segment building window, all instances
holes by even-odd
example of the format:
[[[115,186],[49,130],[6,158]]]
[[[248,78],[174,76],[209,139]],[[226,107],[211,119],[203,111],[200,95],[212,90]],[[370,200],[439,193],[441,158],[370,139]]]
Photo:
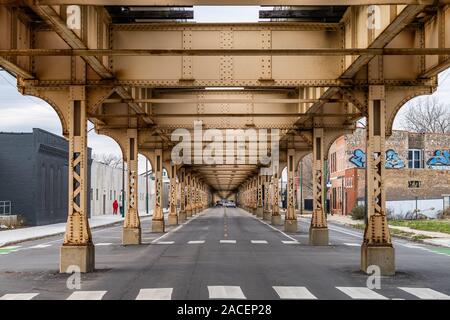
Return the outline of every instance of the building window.
[[[99,199],[98,194],[99,196],[98,189],[96,189],[96,190],[96,198],[97,202]]]
[[[92,202],[93,198],[93,190],[91,187],[90,192],[90,199]]]
[[[421,181],[418,181],[414,180],[412,181],[408,181],[408,188],[420,188],[421,186]]]
[[[116,197],[116,190],[114,190],[114,200],[118,199]]]
[[[110,200],[112,200],[112,190],[110,190]]]
[[[421,149],[409,149],[408,154],[408,167],[411,168],[417,169],[419,168],[423,168],[423,153]]]
[[[330,168],[330,172],[332,173],[336,172],[336,154],[335,152],[331,154]]]

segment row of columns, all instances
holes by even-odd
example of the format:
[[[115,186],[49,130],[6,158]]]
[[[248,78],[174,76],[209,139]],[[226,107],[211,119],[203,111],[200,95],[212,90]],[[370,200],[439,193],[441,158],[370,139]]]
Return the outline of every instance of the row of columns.
[[[382,275],[391,275],[395,273],[395,258],[386,216],[384,183],[383,185],[385,166],[385,120],[386,114],[384,86],[374,85],[369,87],[369,95],[367,115],[367,151],[366,189],[367,199],[367,219],[361,251],[361,270],[367,272],[368,267],[372,265],[379,266]],[[264,176],[260,174],[249,179],[240,187],[238,197],[240,206],[253,214],[266,220],[270,220],[273,225],[281,225],[281,220],[279,209],[279,172],[277,167],[271,176]],[[324,209],[325,197],[324,193],[326,180],[325,173],[325,147],[326,133],[323,128],[314,128],[312,136],[313,158],[313,209],[309,232],[309,245],[329,245],[329,240],[326,214]],[[286,161],[287,167],[287,207],[284,224],[285,232],[297,232],[297,220],[295,210],[294,181],[296,162],[294,149],[288,149]]]
[[[95,267],[95,248],[93,244],[87,213],[87,167],[87,108],[85,88],[81,86],[70,87],[68,111],[69,122],[69,202],[68,216],[64,240],[60,253],[60,272],[71,272],[75,266],[81,272],[93,272]],[[210,205],[210,191],[206,184],[202,181],[192,172],[187,172],[185,168],[181,168],[178,174],[176,165],[170,164],[169,172],[170,182],[170,206],[168,218],[168,225],[175,225],[200,212]],[[124,160],[127,164],[127,200],[123,230],[123,245],[137,245],[141,243],[141,226],[138,207],[138,130],[129,128],[126,132],[126,142],[123,147],[124,151]],[[163,152],[160,148],[153,152],[153,170],[155,178],[155,206],[152,219],[152,232],[165,232],[165,224],[162,204],[163,158]],[[178,210],[178,190],[180,190],[180,207]]]

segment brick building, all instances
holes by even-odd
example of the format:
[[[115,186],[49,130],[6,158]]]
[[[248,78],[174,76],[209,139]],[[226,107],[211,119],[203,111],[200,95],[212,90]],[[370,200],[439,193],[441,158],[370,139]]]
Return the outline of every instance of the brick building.
[[[420,133],[414,133],[396,130],[386,141],[386,177],[385,181],[387,209],[396,215],[403,215],[416,209],[429,216],[433,216],[448,206],[450,201],[450,134]],[[356,205],[365,203],[365,165],[366,161],[365,148],[366,133],[364,129],[357,129],[354,134],[342,136],[334,142],[329,151],[328,162],[329,166],[330,186],[328,194],[330,201],[331,212],[337,214],[349,214]]]

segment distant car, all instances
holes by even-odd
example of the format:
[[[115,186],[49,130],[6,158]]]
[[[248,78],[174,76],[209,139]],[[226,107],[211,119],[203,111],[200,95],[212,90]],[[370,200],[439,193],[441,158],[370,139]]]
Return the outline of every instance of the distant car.
[[[222,207],[223,205],[221,201],[217,201],[214,206],[217,207]]]
[[[225,205],[227,207],[231,207],[235,208],[236,206],[235,202],[231,201],[227,201]]]

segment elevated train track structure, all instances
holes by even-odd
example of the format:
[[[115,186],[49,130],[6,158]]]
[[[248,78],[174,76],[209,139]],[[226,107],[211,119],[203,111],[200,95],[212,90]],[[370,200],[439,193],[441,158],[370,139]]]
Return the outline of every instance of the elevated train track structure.
[[[357,120],[365,117],[367,124],[367,223],[361,250],[361,269],[366,272],[368,265],[380,265],[383,275],[395,274],[395,256],[387,224],[384,187],[385,138],[391,134],[394,118],[401,107],[412,98],[433,92],[437,86],[437,74],[450,67],[450,1],[380,0],[283,0],[260,1],[210,0],[52,0],[22,1],[0,0],[0,66],[17,77],[17,89],[23,94],[38,97],[48,102],[56,111],[62,123],[63,133],[70,142],[69,189],[70,196],[67,229],[61,252],[60,270],[65,273],[69,265],[78,265],[84,273],[95,269],[95,252],[86,213],[87,121],[94,123],[96,132],[111,137],[119,144],[128,167],[128,181],[126,217],[123,228],[123,245],[141,244],[141,228],[137,205],[137,161],[139,152],[150,160],[156,179],[156,202],[152,225],[153,232],[164,232],[166,223],[176,224],[211,205],[214,198],[234,197],[241,207],[276,224],[284,223],[286,232],[297,232],[293,181],[300,159],[313,152],[313,184],[314,208],[310,229],[310,245],[328,245],[328,230],[324,208],[325,166],[329,147],[338,137],[355,129]],[[251,159],[251,140],[245,140],[242,154],[228,154],[225,147],[214,152],[228,156],[225,162],[203,163],[207,143],[202,144],[200,156],[195,149],[182,155],[189,160],[180,164],[173,160],[172,152],[177,145],[172,136],[177,129],[192,137],[192,143],[200,143],[195,135],[196,125],[205,133],[210,128],[215,136],[225,136],[230,128],[246,134],[267,130],[266,151],[276,144],[280,159],[269,175],[261,173],[268,164]],[[264,5],[279,6],[261,13],[261,17],[273,20],[256,23],[191,23],[193,5]],[[162,169],[167,169],[171,183],[169,219],[165,222],[161,205]],[[285,166],[287,170],[287,210],[283,223],[280,215],[278,181]]]

